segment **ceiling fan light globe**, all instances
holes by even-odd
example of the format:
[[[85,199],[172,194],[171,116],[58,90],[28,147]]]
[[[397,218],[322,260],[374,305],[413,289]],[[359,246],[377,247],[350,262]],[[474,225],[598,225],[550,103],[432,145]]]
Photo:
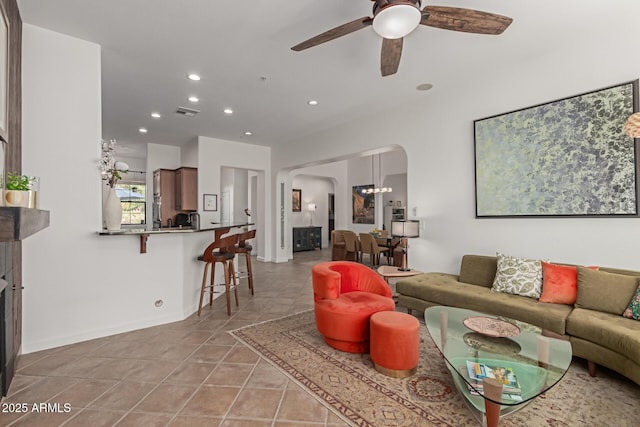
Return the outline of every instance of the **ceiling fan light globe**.
[[[375,32],[382,37],[388,39],[396,39],[404,37],[413,31],[419,24],[422,18],[422,15],[419,9],[413,5],[405,4],[393,4],[378,11],[374,18],[372,26]]]

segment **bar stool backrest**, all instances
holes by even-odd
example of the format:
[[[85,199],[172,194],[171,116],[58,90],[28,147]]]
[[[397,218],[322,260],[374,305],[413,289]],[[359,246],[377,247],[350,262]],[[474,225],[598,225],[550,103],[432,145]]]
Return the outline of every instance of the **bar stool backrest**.
[[[246,240],[250,240],[254,238],[255,238],[256,233],[256,229],[247,231],[244,232],[239,234],[239,239],[238,246],[243,248],[246,244]]]
[[[220,255],[235,254],[235,246],[238,242],[239,234],[234,234],[220,239],[215,241],[208,246],[205,250],[203,254],[203,261],[208,262],[215,262],[215,257]]]

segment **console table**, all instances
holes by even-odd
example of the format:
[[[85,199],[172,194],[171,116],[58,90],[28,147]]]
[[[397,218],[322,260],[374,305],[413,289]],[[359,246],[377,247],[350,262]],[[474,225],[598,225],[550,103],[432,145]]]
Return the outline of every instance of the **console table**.
[[[293,227],[293,252],[294,252],[318,249],[322,249],[321,241],[322,231],[322,227],[318,226],[309,226],[305,227]]]

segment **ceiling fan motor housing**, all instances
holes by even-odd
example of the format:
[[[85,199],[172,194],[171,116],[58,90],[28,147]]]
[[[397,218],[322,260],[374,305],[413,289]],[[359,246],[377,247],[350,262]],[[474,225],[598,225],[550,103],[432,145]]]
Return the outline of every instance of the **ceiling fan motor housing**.
[[[378,13],[388,7],[395,5],[401,4],[413,6],[419,9],[421,6],[421,0],[371,0],[374,1],[373,10],[374,17]]]
[[[415,29],[419,24],[422,18],[422,14],[420,10],[421,0],[374,0],[373,11],[374,16],[373,21],[373,28],[375,32],[385,39],[398,39],[404,37]]]

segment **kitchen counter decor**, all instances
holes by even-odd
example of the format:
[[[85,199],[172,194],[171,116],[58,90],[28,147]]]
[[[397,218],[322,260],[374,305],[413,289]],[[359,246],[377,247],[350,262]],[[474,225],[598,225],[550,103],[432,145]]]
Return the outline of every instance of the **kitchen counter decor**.
[[[99,166],[102,173],[102,178],[110,188],[104,200],[103,207],[103,216],[104,228],[109,231],[116,231],[121,229],[122,215],[122,205],[115,188],[117,182],[122,178],[122,174],[126,174],[130,167],[125,163],[120,161],[116,161],[114,156],[116,143],[115,138],[108,141],[101,140],[102,157],[99,162]]]

